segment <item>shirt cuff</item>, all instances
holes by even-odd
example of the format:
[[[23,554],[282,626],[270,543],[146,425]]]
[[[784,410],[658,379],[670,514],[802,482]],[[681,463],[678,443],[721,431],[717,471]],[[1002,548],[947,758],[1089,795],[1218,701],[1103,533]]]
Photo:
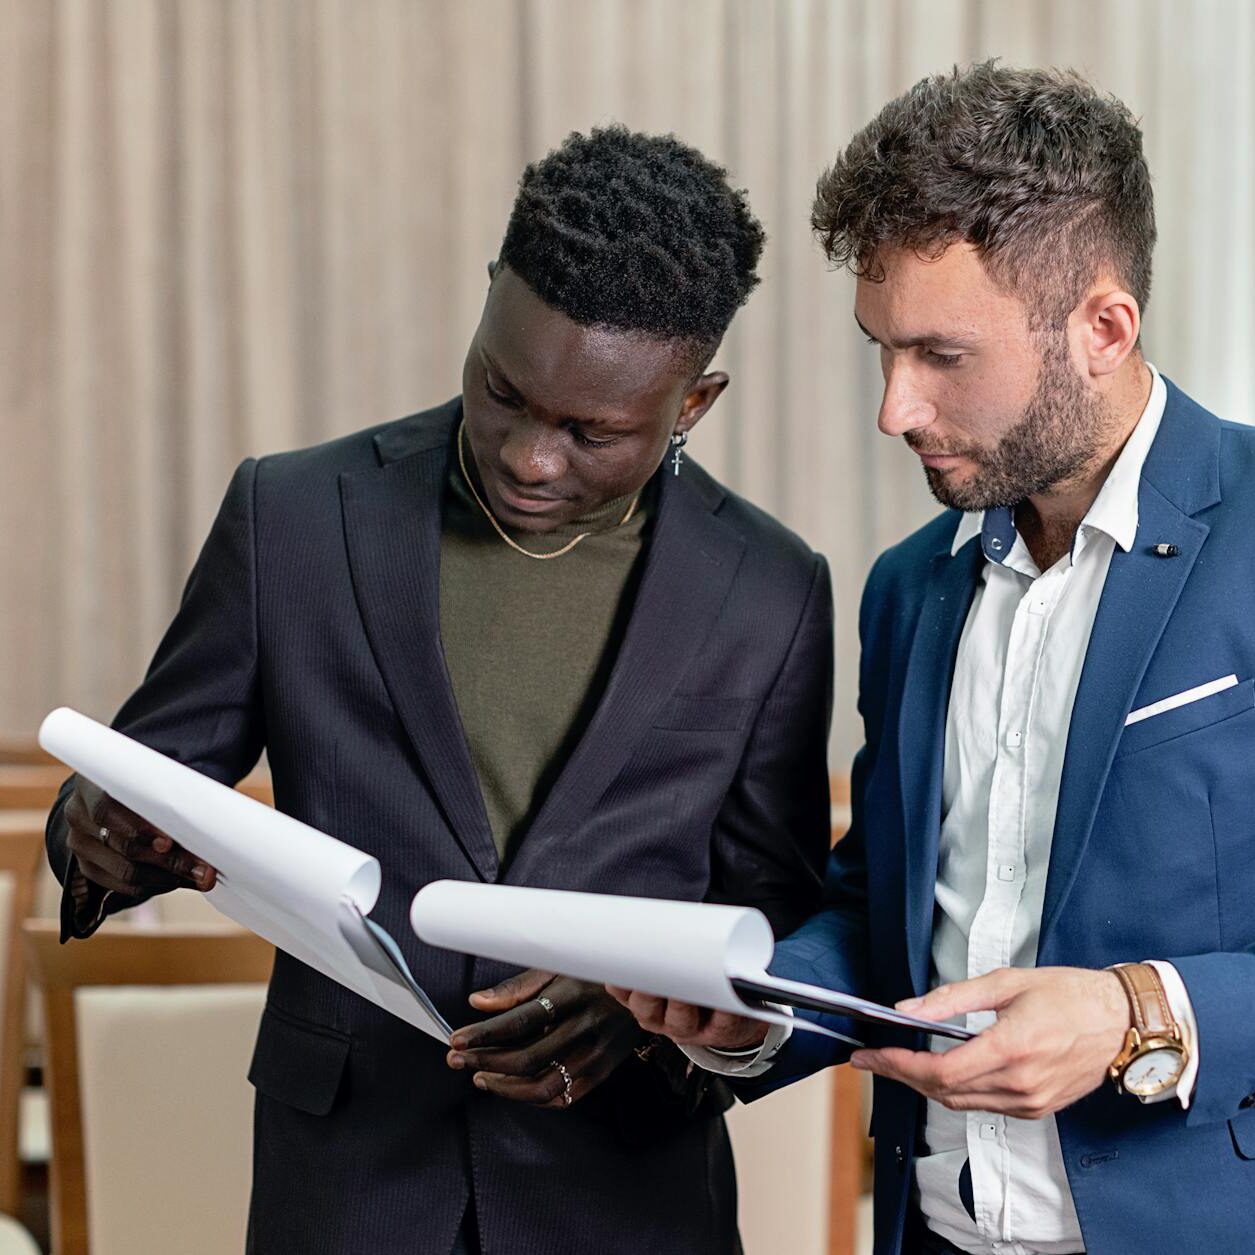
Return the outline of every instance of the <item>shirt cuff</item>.
[[[1188,1053],[1187,1063],[1175,1087],[1167,1089],[1147,1099],[1147,1103],[1163,1101],[1176,1096],[1184,1109],[1188,1109],[1197,1078],[1199,1065],[1198,1032],[1197,1021],[1183,979],[1171,963],[1161,960],[1145,960],[1159,975],[1172,1014],[1181,1031],[1183,1041]]]
[[[776,1055],[791,1035],[793,1028],[791,1023],[772,1023],[766,1037],[759,1046],[743,1051],[728,1051],[696,1046],[679,1046],[683,1053],[696,1065],[706,1071],[730,1077],[747,1078],[757,1077],[769,1069]],[[792,1010],[787,1007],[771,1007],[792,1019]]]

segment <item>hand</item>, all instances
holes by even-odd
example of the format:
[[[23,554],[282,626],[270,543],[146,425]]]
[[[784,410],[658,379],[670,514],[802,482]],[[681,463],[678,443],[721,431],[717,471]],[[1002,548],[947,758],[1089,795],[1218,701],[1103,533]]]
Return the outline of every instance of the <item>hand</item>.
[[[898,1002],[897,1009],[929,1019],[946,1019],[970,1011],[997,1010],[997,1021],[977,1037],[943,1053],[891,1048],[856,1051],[850,1059],[853,1066],[899,1081],[954,1110],[980,1110],[1026,1119],[1040,1119],[1065,1107],[1102,1085],[1112,1059],[1118,1054],[1131,1021],[1130,1007],[1117,975],[1107,971],[1058,967],[1034,969],[1003,968],[975,979],[939,987],[923,997]]]
[[[587,1094],[609,1076],[639,1041],[640,1033],[630,1015],[615,1003],[600,986],[532,969],[470,996],[470,1004],[478,1009],[501,1012],[491,1018],[453,1032],[447,1063],[454,1069],[474,1069],[473,1083],[481,1090],[544,1108],[563,1109]],[[554,1063],[561,1064],[571,1079],[569,1094],[561,1071]],[[542,994],[553,1006],[552,1013],[537,999]]]
[[[67,844],[85,878],[106,889],[125,896],[136,897],[146,893],[160,893],[183,887],[207,892],[216,882],[216,871],[139,816],[104,793],[98,786],[80,776],[63,812],[69,828]]]
[[[770,1026],[762,1021],[611,986],[606,991],[632,1013],[640,1027],[650,1033],[663,1035],[680,1045],[732,1050],[748,1049],[765,1041]]]

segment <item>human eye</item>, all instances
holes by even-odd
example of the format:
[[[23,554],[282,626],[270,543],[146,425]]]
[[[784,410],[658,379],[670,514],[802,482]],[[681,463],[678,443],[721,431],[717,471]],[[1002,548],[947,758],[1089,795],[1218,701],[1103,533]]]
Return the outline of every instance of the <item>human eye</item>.
[[[485,390],[490,399],[501,406],[512,409],[519,409],[520,403],[517,397],[509,393],[500,390],[493,385],[489,377],[485,372],[484,379]]]
[[[943,369],[955,367],[963,360],[964,354],[950,354],[942,353],[927,347],[923,352],[925,357],[930,363]]]
[[[617,438],[603,439],[597,439],[590,437],[577,426],[573,425],[571,429],[572,436],[576,443],[586,447],[596,449],[605,448],[617,443]]]

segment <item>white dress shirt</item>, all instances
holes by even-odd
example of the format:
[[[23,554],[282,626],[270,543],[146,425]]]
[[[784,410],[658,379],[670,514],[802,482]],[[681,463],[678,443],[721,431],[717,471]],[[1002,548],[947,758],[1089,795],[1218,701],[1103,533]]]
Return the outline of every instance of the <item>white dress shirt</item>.
[[[932,961],[934,984],[958,982],[1007,966],[1034,967],[1066,741],[1080,674],[1114,547],[1129,551],[1136,537],[1140,472],[1163,415],[1167,389],[1153,366],[1149,403],[1077,531],[1072,549],[1044,573],[1038,570],[1007,509],[964,515],[955,532],[952,555],[977,536],[987,558],[960,640],[947,716]],[[1083,1241],[1064,1168],[1055,1119],[1028,1121],[982,1112],[955,1112],[929,1100],[924,1128],[926,1152],[915,1161],[920,1207],[930,1227],[956,1246],[975,1255],[1062,1255],[1083,1250]],[[1191,1056],[1176,1095],[1187,1106],[1198,1067],[1196,1024],[1183,983],[1171,964],[1155,962]],[[722,1060],[707,1051],[690,1051],[695,1063],[713,1070],[750,1076],[767,1069],[781,1039],[775,1032],[751,1061]],[[965,1163],[970,1164],[972,1217],[963,1203],[958,1182]],[[994,1021],[994,1012],[968,1014],[968,1027],[979,1031]],[[933,1037],[933,1049],[947,1050],[958,1043]]]

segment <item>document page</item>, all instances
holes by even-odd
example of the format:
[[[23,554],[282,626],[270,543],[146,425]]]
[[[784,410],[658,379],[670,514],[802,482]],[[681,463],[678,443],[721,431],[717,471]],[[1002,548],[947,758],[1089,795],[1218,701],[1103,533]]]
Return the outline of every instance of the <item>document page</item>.
[[[774,977],[766,972],[775,946],[769,923],[762,913],[752,908],[439,880],[420,889],[411,906],[411,923],[417,935],[428,944],[634,990],[771,1022],[788,1019],[762,1002],[769,1001],[961,1039],[973,1036],[966,1028],[910,1016],[852,995]],[[791,1021],[795,1028],[841,1036],[799,1017]]]
[[[41,727],[38,740],[45,749],[218,870],[218,883],[205,897],[218,911],[301,961],[446,1044],[452,1031],[413,977],[394,939],[366,917],[376,903],[382,882],[378,860],[164,756],[66,707],[50,713]]]

